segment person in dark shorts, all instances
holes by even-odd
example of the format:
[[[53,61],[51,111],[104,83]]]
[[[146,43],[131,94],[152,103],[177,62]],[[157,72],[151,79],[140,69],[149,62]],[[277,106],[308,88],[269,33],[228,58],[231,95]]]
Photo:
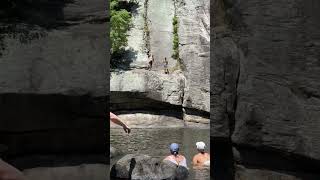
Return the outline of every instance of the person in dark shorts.
[[[168,66],[168,62],[165,56],[164,63],[164,72],[165,74],[169,74]]]
[[[152,57],[149,53],[148,56],[148,61],[149,59],[148,63],[149,65],[148,66],[148,70],[151,70],[152,68],[152,66],[154,62],[154,58],[153,54]]]

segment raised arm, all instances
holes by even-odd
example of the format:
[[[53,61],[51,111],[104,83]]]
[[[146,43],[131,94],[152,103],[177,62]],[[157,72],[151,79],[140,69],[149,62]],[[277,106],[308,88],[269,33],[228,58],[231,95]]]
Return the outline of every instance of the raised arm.
[[[114,123],[118,125],[123,127],[124,131],[129,134],[131,130],[128,126],[128,125],[121,121],[121,119],[114,114],[110,112],[110,120]]]

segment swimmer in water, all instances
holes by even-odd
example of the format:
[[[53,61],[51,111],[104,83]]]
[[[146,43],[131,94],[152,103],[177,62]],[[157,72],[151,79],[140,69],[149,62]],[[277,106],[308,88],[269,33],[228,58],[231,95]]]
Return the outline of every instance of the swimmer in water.
[[[110,113],[110,120],[114,123],[123,127],[124,131],[129,134],[131,132],[131,128],[126,124],[122,121],[121,120],[120,118],[111,112]]]
[[[187,168],[187,164],[186,159],[184,156],[179,154],[179,145],[175,143],[172,143],[170,146],[170,151],[171,155],[167,156],[164,160],[170,161],[170,162],[174,163],[179,166],[183,166]]]
[[[193,159],[193,164],[194,168],[205,167],[209,167],[210,165],[210,154],[205,152],[205,148],[206,146],[204,142],[197,142],[196,145],[196,147],[199,153],[194,156]]]

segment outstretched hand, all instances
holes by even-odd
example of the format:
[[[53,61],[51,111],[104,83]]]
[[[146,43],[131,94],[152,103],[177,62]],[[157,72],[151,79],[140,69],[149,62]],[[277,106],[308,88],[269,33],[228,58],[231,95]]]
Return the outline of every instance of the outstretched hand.
[[[129,134],[130,134],[131,130],[131,128],[126,125],[124,126],[123,127],[124,131]]]

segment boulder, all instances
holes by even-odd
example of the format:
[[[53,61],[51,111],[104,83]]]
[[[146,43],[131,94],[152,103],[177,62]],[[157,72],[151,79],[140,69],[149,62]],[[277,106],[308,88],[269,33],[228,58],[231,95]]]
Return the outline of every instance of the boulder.
[[[151,157],[147,155],[137,154],[128,154],[122,158],[114,164],[111,170],[111,177],[117,178],[132,179],[138,180],[139,179],[177,179],[185,179],[188,175],[188,170],[184,167],[175,165],[175,164],[168,161],[162,161],[162,159],[158,158]]]

